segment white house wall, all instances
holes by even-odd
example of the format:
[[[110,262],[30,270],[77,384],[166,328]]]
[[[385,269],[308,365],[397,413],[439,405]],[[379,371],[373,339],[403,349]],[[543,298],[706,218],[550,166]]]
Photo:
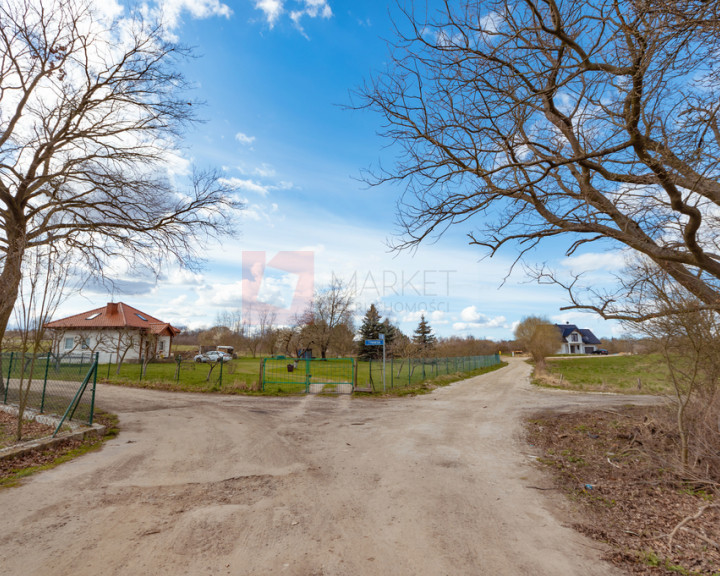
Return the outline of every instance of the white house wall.
[[[137,361],[140,357],[140,340],[141,336],[138,331],[121,331],[107,329],[103,330],[84,331],[70,330],[54,334],[54,352],[59,355],[74,355],[98,353],[99,363],[116,363],[118,359],[118,340],[122,341],[119,352],[120,356],[128,346],[130,335],[133,339],[132,347],[125,353],[124,361]],[[170,351],[171,341],[170,336],[158,336],[157,341],[157,357],[166,357]]]
[[[586,352],[586,346],[582,339],[582,334],[576,332],[572,332],[566,337],[566,341],[562,343],[561,349],[556,353],[561,354],[585,354],[594,349],[594,345],[588,345],[588,349]],[[572,340],[573,335],[577,335],[577,341]],[[574,352],[570,350],[573,345],[576,348]]]

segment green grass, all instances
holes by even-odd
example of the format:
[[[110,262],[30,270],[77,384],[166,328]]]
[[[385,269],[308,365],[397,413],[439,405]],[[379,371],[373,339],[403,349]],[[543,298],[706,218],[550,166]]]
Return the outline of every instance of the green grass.
[[[186,355],[177,374],[177,365],[174,361],[154,362],[148,364],[145,375],[141,376],[142,366],[137,363],[123,363],[118,374],[116,365],[100,364],[96,378],[100,382],[135,387],[194,392],[212,392],[278,395],[304,393],[309,373],[311,383],[329,386],[353,381],[353,368],[357,375],[355,382],[359,388],[371,388],[376,392],[383,391],[382,362],[378,360],[352,362],[348,360],[329,359],[325,361],[314,361],[309,365],[289,358],[277,359],[267,358],[265,364],[265,390],[259,390],[261,358],[240,358],[213,367],[209,364],[195,363],[190,355]],[[415,389],[425,382],[447,375],[468,374],[493,357],[483,360],[460,358],[397,360],[389,359],[386,364],[385,388],[390,390],[410,388]],[[89,364],[56,367],[52,364],[35,366],[36,385],[42,387],[44,372],[48,370],[48,394],[58,393],[66,382],[70,386],[63,394],[72,396],[89,369]],[[13,374],[19,365],[13,365]],[[287,368],[292,363],[293,371]]]
[[[480,368],[467,372],[457,372],[449,374],[444,374],[427,380],[423,382],[419,382],[411,386],[401,387],[387,388],[385,395],[399,397],[411,395],[417,395],[429,393],[433,390],[438,387],[446,386],[455,382],[471,378],[476,376],[495,371],[508,365],[506,361],[489,367]],[[372,393],[362,392],[355,392],[359,396],[370,396]],[[382,387],[378,390],[382,393]]]
[[[264,390],[260,392],[258,384],[262,358],[238,358],[223,365],[222,386],[219,381],[220,365],[216,365],[208,382],[209,365],[188,361],[181,364],[179,379],[175,377],[176,367],[175,362],[149,363],[145,378],[140,379],[141,365],[125,363],[117,376],[115,366],[101,365],[98,371],[99,381],[128,386],[194,392],[212,392],[275,395],[305,393],[306,369],[311,371],[311,382],[330,385],[351,380],[350,363],[330,359],[326,362],[313,362],[308,369],[303,361],[298,361],[292,372],[287,369],[288,364],[295,364],[293,359],[268,359],[265,365],[267,383]],[[455,374],[461,374],[463,378],[473,373],[471,364],[467,361],[443,359],[410,364],[406,361],[396,360],[386,362],[386,390],[417,390],[425,383],[449,375],[456,381]],[[373,387],[376,392],[382,391],[382,361],[360,361],[356,363],[358,388]]]
[[[659,394],[672,392],[667,379],[667,368],[662,358],[654,353],[649,355],[605,356],[587,358],[547,359],[547,369],[551,379],[536,378],[534,383],[545,386],[568,388],[581,391],[601,391],[634,394],[640,393],[649,394]],[[638,389],[638,379],[642,385]],[[562,375],[562,384],[559,382]]]
[[[170,389],[194,392],[208,392],[215,391],[218,387],[221,368],[219,364],[214,367],[208,382],[208,376],[211,365],[190,361],[182,362],[178,380],[175,375],[177,366],[175,362],[160,362],[148,364],[145,377],[141,379],[141,365],[137,363],[124,363],[121,367],[120,373],[116,375],[116,365],[100,365],[98,371],[98,377],[100,381],[131,386]],[[222,387],[224,392],[235,391],[256,387],[259,376],[260,359],[256,358],[242,358],[225,363],[222,367]]]

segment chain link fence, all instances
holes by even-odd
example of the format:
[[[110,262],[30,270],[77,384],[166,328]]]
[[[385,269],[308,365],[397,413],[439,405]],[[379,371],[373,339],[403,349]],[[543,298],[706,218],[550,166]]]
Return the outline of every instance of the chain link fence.
[[[261,376],[262,390],[267,392],[290,393],[352,393],[354,388],[355,370],[355,360],[351,358],[327,359],[297,359],[281,357],[263,359],[261,365]]]
[[[472,372],[478,369],[490,367],[501,363],[499,354],[481,356],[434,358],[408,358],[402,359],[392,358],[387,360],[385,364],[385,379],[383,383],[383,360],[370,360],[366,363],[361,363],[358,373],[357,387],[376,391],[386,389],[406,388],[416,386],[428,380],[444,375]],[[367,364],[367,369],[363,369],[362,364]]]
[[[0,402],[6,405],[20,406],[25,399],[25,408],[38,413],[52,415],[80,423],[92,424],[94,413],[95,385],[97,376],[97,358],[89,354],[66,355],[59,357],[52,354],[36,355],[11,352],[0,355]]]

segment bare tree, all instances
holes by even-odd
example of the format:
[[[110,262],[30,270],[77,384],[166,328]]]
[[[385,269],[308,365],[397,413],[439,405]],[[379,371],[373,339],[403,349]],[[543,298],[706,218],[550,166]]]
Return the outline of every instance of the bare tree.
[[[276,330],[276,344],[278,351],[287,356],[295,356],[301,346],[300,342],[301,338],[301,328],[297,326],[292,326],[288,327],[283,327]]]
[[[246,304],[243,308],[243,323],[244,341],[253,358],[257,356],[258,352],[265,350],[271,353],[277,339],[275,323],[276,323],[277,315],[272,306],[261,304],[257,306],[250,304]]]
[[[126,328],[117,331],[115,352],[116,358],[116,369],[115,374],[119,375],[126,356],[132,350],[139,345],[137,330]]]
[[[546,357],[555,353],[561,348],[562,343],[560,331],[548,319],[544,318],[531,316],[523,319],[515,329],[515,338],[531,355],[536,364],[536,368],[540,371],[544,370]]]
[[[315,293],[312,305],[307,310],[301,319],[302,326],[301,335],[301,344],[306,348],[313,346],[318,346],[322,358],[326,357],[327,352],[335,338],[341,340],[346,335],[348,326],[352,333],[352,307],[354,299],[350,287],[338,279],[334,279],[328,287]]]
[[[183,128],[194,121],[193,104],[185,95],[187,83],[175,67],[178,59],[189,55],[187,50],[167,40],[160,25],[144,20],[139,11],[111,20],[95,10],[91,0],[10,0],[0,3],[0,233],[0,337],[5,332],[22,281],[24,254],[44,246],[59,245],[85,259],[88,272],[101,273],[107,257],[121,257],[133,263],[173,257],[182,264],[190,263],[194,246],[204,237],[229,230],[228,208],[236,205],[231,198],[231,190],[211,172],[195,172],[189,190],[178,191],[164,174],[167,159],[176,151]]]
[[[690,466],[690,441],[694,431],[696,450],[702,452],[702,442],[715,447],[720,436],[720,415],[718,411],[717,395],[720,379],[720,360],[717,353],[720,342],[720,317],[716,311],[703,309],[697,299],[680,286],[664,271],[660,270],[648,261],[639,261],[633,274],[641,281],[643,288],[642,297],[635,300],[635,305],[641,314],[649,319],[641,323],[631,321],[625,322],[625,327],[648,338],[665,362],[674,394],[675,417],[679,439],[679,458],[682,468],[687,472]],[[716,466],[720,463],[716,448],[710,448],[697,459]],[[699,422],[715,421],[719,426],[704,430],[693,430],[692,419]],[[698,418],[700,412],[711,417]]]
[[[15,309],[15,320],[19,328],[20,339],[19,356],[20,360],[16,380],[18,395],[18,420],[16,430],[16,440],[22,440],[24,415],[27,408],[33,381],[37,379],[37,362],[41,345],[45,332],[44,326],[50,319],[66,295],[66,290],[72,276],[71,260],[68,253],[62,253],[52,248],[46,248],[25,255],[23,264],[26,270],[23,280],[18,289],[19,294],[18,305]],[[12,383],[8,381],[5,385],[9,387]]]
[[[563,234],[567,239],[567,256],[594,241],[643,253],[705,306],[716,307],[720,304],[720,257],[717,214],[720,203],[720,87],[719,47],[720,13],[719,3],[694,0],[584,0],[561,2],[554,0],[445,0],[443,9],[430,16],[418,11],[404,10],[388,70],[368,83],[361,92],[364,105],[380,112],[386,121],[384,134],[402,149],[396,166],[367,177],[371,183],[402,182],[407,188],[399,207],[405,236],[397,247],[413,246],[455,224],[467,224],[470,243],[487,248],[491,256],[507,244],[518,246],[519,258],[544,240]],[[601,304],[590,308],[607,317],[614,315]]]

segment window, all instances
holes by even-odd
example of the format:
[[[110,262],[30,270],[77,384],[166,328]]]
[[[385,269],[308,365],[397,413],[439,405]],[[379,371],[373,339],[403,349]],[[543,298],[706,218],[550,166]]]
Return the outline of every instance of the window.
[[[158,345],[158,350],[160,351],[164,351],[164,340],[159,340]]]
[[[81,342],[81,349],[86,350],[89,348],[88,340],[83,338]]]
[[[96,312],[98,313],[95,313],[86,318],[86,320],[92,320],[96,318],[102,314],[100,312]]]
[[[65,340],[64,346],[65,350],[70,350],[73,348],[74,344],[74,338],[70,337],[66,337]]]
[[[147,322],[147,319],[142,315],[138,313],[135,313],[136,316],[142,320]]]
[[[571,339],[571,341],[576,342],[578,342],[578,335],[576,334],[572,334]]]

